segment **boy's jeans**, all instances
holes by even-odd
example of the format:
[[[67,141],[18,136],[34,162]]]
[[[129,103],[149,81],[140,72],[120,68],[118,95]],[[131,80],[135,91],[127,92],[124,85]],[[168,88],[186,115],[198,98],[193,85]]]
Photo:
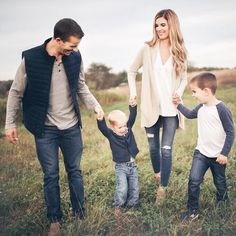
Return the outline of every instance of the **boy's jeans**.
[[[172,147],[175,133],[176,129],[178,126],[178,120],[177,116],[171,117],[166,117],[160,116],[157,122],[151,127],[145,127],[146,134],[147,136],[149,147],[149,151],[154,172],[154,173],[158,173],[161,172],[161,185],[165,187],[168,185],[172,164]],[[161,150],[160,149],[160,128],[162,127]]]
[[[135,164],[135,162],[127,162],[125,163],[116,163],[115,165],[116,181],[116,190],[113,205],[113,207],[118,208],[125,205],[125,206],[130,207],[134,207],[138,204],[139,198],[139,192],[138,175],[137,168]]]
[[[216,195],[218,203],[220,201],[224,201],[228,199],[227,190],[227,186],[226,182],[225,171],[226,165],[222,165],[216,162],[216,158],[209,158],[201,154],[199,150],[195,150],[194,153],[192,165],[189,177],[188,190],[188,206],[187,204],[188,209],[193,210],[197,210],[199,207],[199,203],[200,185],[203,181],[204,176],[208,168],[210,168],[212,173],[215,186],[217,190],[217,194]]]
[[[44,134],[42,138],[35,137],[36,148],[38,157],[44,173],[44,192],[45,200],[47,208],[47,216],[51,222],[56,222],[60,220],[62,216],[60,205],[59,171],[59,161],[58,156],[59,148],[61,149],[64,159],[65,168],[67,172],[68,179],[70,192],[70,197],[74,214],[79,214],[83,213],[84,194],[84,190],[82,174],[80,168],[80,164],[83,147],[80,126],[79,128],[78,124],[66,130],[60,130],[53,126],[46,126]]]

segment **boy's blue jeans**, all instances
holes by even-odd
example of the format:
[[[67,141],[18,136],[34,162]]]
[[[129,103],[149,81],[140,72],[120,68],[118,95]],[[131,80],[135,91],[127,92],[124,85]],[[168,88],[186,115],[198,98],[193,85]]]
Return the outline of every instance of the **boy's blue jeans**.
[[[62,212],[60,206],[60,199],[59,176],[59,161],[58,156],[59,148],[61,149],[64,159],[64,163],[67,174],[69,185],[70,193],[70,197],[74,214],[80,213],[83,211],[84,195],[84,190],[83,179],[82,174],[80,168],[80,164],[83,147],[80,126],[79,128],[78,124],[66,130],[60,130],[54,126],[46,126],[44,132],[43,137],[39,138],[35,137],[36,148],[39,161],[42,167],[44,175],[44,192],[45,200],[47,208],[47,216],[51,222],[56,222],[60,220],[62,216]]]
[[[173,117],[166,117],[160,116],[157,122],[151,127],[145,127],[145,129],[148,141],[149,147],[149,151],[154,173],[158,173],[161,172],[161,185],[165,187],[168,185],[172,164],[172,148],[175,132],[178,126],[178,120],[177,116]],[[161,126],[162,128],[161,149],[160,146],[160,130]]]
[[[211,171],[213,176],[213,180],[217,191],[216,197],[218,202],[220,201],[224,201],[228,199],[227,188],[225,173],[226,165],[222,165],[216,162],[216,158],[209,158],[200,153],[200,151],[196,149],[194,152],[192,165],[189,177],[188,190],[188,204],[187,206],[189,210],[197,210],[199,207],[199,203],[200,185],[203,181],[204,176],[209,167]]]
[[[134,207],[138,205],[139,197],[138,173],[137,168],[134,162],[128,162],[124,163],[116,163],[115,165],[116,181],[116,190],[113,205],[113,207],[118,208],[124,206],[130,207]]]

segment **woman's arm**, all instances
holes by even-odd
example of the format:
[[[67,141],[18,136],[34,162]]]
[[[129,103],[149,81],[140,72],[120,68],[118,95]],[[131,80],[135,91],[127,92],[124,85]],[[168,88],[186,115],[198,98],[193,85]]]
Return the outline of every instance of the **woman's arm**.
[[[128,70],[128,82],[130,93],[130,98],[135,98],[137,96],[136,87],[136,76],[138,72],[138,70],[142,67],[143,63],[143,54],[145,46],[141,48],[132,64]]]
[[[185,70],[181,75],[180,80],[181,80],[180,84],[176,91],[177,95],[178,94],[181,98],[183,94],[188,82],[187,77],[187,62],[185,66]]]

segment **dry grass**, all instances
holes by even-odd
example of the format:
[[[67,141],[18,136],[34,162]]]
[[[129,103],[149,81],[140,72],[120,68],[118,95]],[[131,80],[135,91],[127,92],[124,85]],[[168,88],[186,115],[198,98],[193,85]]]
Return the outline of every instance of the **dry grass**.
[[[186,209],[186,199],[188,176],[192,158],[192,153],[196,143],[196,120],[186,120],[186,131],[177,131],[173,151],[174,155],[173,166],[168,193],[168,197],[161,208],[155,207],[155,195],[157,186],[154,180],[148,152],[148,148],[144,130],[140,128],[140,110],[138,110],[137,120],[133,129],[140,152],[137,157],[137,164],[139,169],[140,191],[140,209],[135,211],[127,211],[117,218],[111,207],[115,186],[114,166],[112,161],[108,142],[99,131],[96,125],[95,118],[93,114],[83,110],[83,121],[84,127],[82,131],[84,144],[84,149],[82,161],[82,168],[84,176],[87,216],[84,221],[75,221],[71,215],[71,209],[67,178],[62,159],[60,154],[60,179],[62,206],[64,214],[62,225],[61,235],[110,235],[114,236],[133,235],[207,235],[235,235],[236,227],[236,175],[236,147],[235,143],[230,154],[226,173],[228,181],[229,194],[232,200],[230,207],[217,208],[215,204],[215,190],[210,172],[206,176],[201,191],[200,203],[201,209],[201,217],[193,223],[182,225],[179,219],[180,212]],[[15,146],[6,143],[3,138],[0,138],[0,235],[46,235],[48,225],[43,197],[42,172],[36,156],[33,138],[21,125],[19,132],[20,136],[19,143]],[[235,86],[227,86],[218,90],[217,97],[225,102],[232,112],[236,121],[236,99]],[[110,101],[117,98],[115,95],[112,99],[108,99],[109,105],[103,107],[106,113],[113,109],[120,109],[127,113],[128,109],[128,101],[120,100]],[[186,104],[191,108],[196,104],[188,90],[183,97]]]
[[[215,74],[216,77],[218,82],[218,85],[222,86],[232,84],[236,85],[236,69],[230,69],[226,70],[221,70],[211,71],[211,73]],[[206,71],[202,71],[200,72],[193,72],[188,74],[188,78],[190,79],[199,73],[204,72]]]

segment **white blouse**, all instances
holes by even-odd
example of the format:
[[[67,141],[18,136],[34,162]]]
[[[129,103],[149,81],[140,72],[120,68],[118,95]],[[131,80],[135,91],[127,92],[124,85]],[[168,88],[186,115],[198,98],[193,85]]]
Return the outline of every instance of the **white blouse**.
[[[172,57],[171,55],[163,65],[161,58],[160,51],[161,50],[158,50],[156,60],[154,65],[155,77],[156,85],[160,100],[160,115],[169,117],[171,116],[175,116],[177,115],[177,111],[175,107],[172,102],[172,95],[173,97],[172,91],[172,87],[173,87],[172,83],[173,79],[172,80],[173,70]]]

